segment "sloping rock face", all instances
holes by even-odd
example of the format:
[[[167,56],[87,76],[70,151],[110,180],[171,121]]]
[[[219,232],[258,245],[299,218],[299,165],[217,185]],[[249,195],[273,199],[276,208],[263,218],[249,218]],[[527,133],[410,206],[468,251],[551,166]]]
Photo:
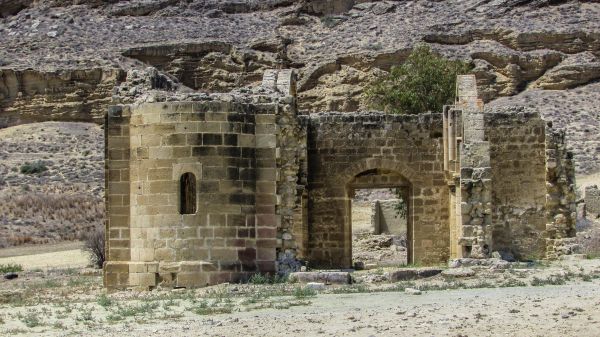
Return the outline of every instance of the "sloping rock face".
[[[28,69],[22,70],[4,69],[0,70],[0,127],[4,127],[33,122],[56,120],[63,121],[92,121],[101,122],[111,98],[113,89],[124,77],[124,72],[120,69],[97,69],[87,69],[63,70],[47,72]]]
[[[306,113],[328,110],[351,111],[368,108],[362,93],[368,83],[394,66],[402,64],[415,45],[425,44],[446,57],[463,59],[473,63],[480,93],[486,102],[511,103],[510,97],[523,97],[529,92],[541,97],[547,91],[559,91],[560,95],[549,94],[555,113],[546,113],[548,117],[570,129],[595,128],[600,124],[597,111],[578,101],[582,92],[593,95],[590,87],[600,79],[600,5],[599,1],[513,0],[486,1],[476,0],[457,1],[275,0],[185,0],[84,1],[78,0],[0,0],[0,68],[2,72],[0,86],[0,126],[50,119],[81,120],[97,120],[111,96],[110,86],[121,82],[127,70],[153,66],[191,89],[210,92],[225,92],[237,87],[258,84],[263,70],[270,68],[295,68],[299,75],[299,109]],[[574,144],[580,173],[600,170],[600,165],[587,157],[600,154],[600,149]],[[46,83],[33,90],[14,89],[15,80],[19,87],[30,88],[32,83]],[[600,135],[588,133],[587,141],[600,141]],[[581,113],[560,113],[572,109],[573,101]],[[71,79],[63,80],[59,72],[73,73]]]

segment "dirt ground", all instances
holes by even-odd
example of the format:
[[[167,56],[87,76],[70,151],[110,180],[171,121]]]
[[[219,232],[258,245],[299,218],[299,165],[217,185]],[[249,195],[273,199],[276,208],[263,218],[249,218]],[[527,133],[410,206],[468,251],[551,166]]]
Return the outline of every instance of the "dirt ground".
[[[454,275],[439,274],[428,278],[393,282],[386,277],[407,268],[381,268],[352,273],[353,285],[329,285],[316,290],[302,284],[286,282],[265,284],[265,279],[255,279],[247,284],[226,284],[198,289],[158,289],[150,292],[122,291],[107,293],[102,286],[100,271],[83,268],[61,268],[24,271],[14,280],[0,280],[0,335],[21,336],[188,336],[393,336],[401,335],[436,336],[598,336],[600,331],[600,259],[576,259],[549,263],[514,263],[499,269],[496,265],[450,269],[440,267],[446,274],[449,270],[462,272]],[[421,294],[411,294],[416,288]]]
[[[189,335],[208,336],[381,336],[566,336],[598,336],[600,332],[600,288],[597,282],[593,284],[583,284],[563,286],[549,286],[532,289],[520,288],[451,290],[440,292],[431,292],[418,296],[401,293],[377,293],[342,295],[323,295],[315,298],[310,306],[293,307],[287,310],[266,309],[254,312],[243,312],[203,319],[183,319],[179,322],[151,323],[146,326],[124,328],[113,326],[102,332],[106,336],[118,336],[124,332],[130,336],[161,336],[167,333],[177,336]]]
[[[388,192],[386,194],[387,189],[374,189],[375,193],[368,192],[359,194],[353,201],[352,206],[352,226],[353,238],[352,247],[353,261],[356,265],[357,261],[366,267],[403,265],[407,263],[407,257],[406,242],[399,237],[394,235],[387,235],[383,234],[377,235],[370,234],[371,222],[371,200],[378,198],[384,200],[396,197]]]
[[[80,249],[77,249],[64,251],[30,255],[25,255],[1,258],[0,259],[0,265],[5,264],[18,264],[23,266],[25,270],[61,268],[83,268],[89,264],[88,255]]]
[[[83,246],[83,242],[77,241],[72,241],[68,242],[64,242],[55,244],[33,245],[25,245],[14,247],[0,249],[0,258],[20,256],[29,255],[41,254],[74,250],[79,250]]]

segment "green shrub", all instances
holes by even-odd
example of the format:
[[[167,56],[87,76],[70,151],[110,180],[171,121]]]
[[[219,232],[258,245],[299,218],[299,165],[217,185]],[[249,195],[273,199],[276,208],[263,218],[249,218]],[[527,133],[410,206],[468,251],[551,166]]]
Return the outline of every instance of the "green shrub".
[[[544,279],[536,277],[533,277],[531,284],[533,286],[555,285],[562,285],[566,284],[566,280],[562,277],[558,276],[549,276],[548,278]]]
[[[48,170],[47,166],[41,161],[37,161],[33,163],[25,162],[20,168],[20,173],[25,174],[37,174]]]
[[[115,316],[124,317],[129,317],[133,316],[149,314],[159,307],[159,303],[145,302],[146,303],[134,304],[130,305],[118,306],[115,312]]]
[[[38,315],[39,315],[37,311],[33,310],[28,310],[26,314],[24,315],[19,315],[19,319],[29,328],[31,328],[39,326],[43,324],[41,319],[40,319]]]
[[[423,113],[428,111],[441,112],[444,105],[453,103],[456,90],[456,76],[470,72],[471,65],[462,61],[446,59],[434,53],[426,46],[421,45],[416,47],[409,56],[404,64],[392,68],[389,74],[375,80],[366,88],[365,95],[369,104],[372,108],[379,109],[392,113],[401,113],[414,114]]]
[[[97,298],[97,302],[100,306],[104,307],[108,307],[112,305],[112,301],[106,294],[102,294]]]
[[[220,307],[213,304],[213,306],[209,305],[207,301],[203,301],[196,305],[195,307],[191,308],[193,312],[199,315],[209,315],[216,314],[231,313],[233,310],[231,306],[229,305]]]
[[[327,15],[329,16],[324,16],[320,18],[322,25],[328,28],[333,28],[346,20],[347,19],[342,16],[335,16]]]
[[[18,264],[0,264],[0,274],[8,273],[19,272],[23,271],[23,269],[22,265]]]
[[[312,288],[306,286],[306,287],[299,286],[295,288],[293,292],[293,296],[299,299],[316,296],[317,294],[316,290]]]
[[[270,276],[267,274],[254,274],[249,278],[248,283],[253,284],[276,284],[283,283],[287,282],[287,276],[285,275],[276,275]]]
[[[260,274],[253,274],[250,278],[248,282],[251,284],[266,284],[270,283],[270,279],[268,275]]]

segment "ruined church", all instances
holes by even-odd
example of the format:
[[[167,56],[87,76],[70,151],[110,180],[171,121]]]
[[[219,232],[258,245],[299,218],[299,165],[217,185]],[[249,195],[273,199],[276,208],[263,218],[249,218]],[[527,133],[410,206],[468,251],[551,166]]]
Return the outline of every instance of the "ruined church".
[[[104,281],[108,288],[194,287],[247,280],[254,273],[285,273],[305,267],[316,269],[353,268],[351,202],[355,190],[366,188],[403,188],[406,192],[408,262],[424,265],[444,264],[455,258],[489,258],[493,252],[509,252],[519,259],[553,259],[570,252],[575,230],[574,167],[571,154],[566,149],[564,133],[542,119],[536,111],[519,107],[488,109],[478,98],[474,75],[458,76],[456,103],[438,112],[409,115],[369,112],[305,114],[297,110],[295,76],[292,70],[274,70],[266,72],[261,88],[225,94],[195,94],[181,100],[177,97],[111,106],[106,117],[106,257]]]

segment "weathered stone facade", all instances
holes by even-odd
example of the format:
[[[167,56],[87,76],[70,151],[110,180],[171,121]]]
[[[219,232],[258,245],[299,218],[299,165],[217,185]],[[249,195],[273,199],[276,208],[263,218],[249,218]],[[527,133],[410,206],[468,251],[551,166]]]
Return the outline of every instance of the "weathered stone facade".
[[[347,268],[352,266],[351,201],[356,188],[401,188],[405,191],[408,261],[426,264],[444,263],[451,258],[467,257],[486,258],[495,250],[507,250],[521,258],[546,256],[552,258],[565,253],[574,227],[573,166],[562,135],[549,128],[537,114],[526,111],[486,111],[477,99],[473,78],[461,78],[457,104],[440,113],[413,115],[393,115],[377,112],[299,114],[296,107],[294,72],[270,70],[263,81],[263,89],[227,94],[154,97],[137,104],[112,106],[106,120],[107,228],[107,262],[105,268],[105,285],[114,288],[132,287],[148,289],[158,286],[190,287],[245,280],[252,274],[298,271],[302,263],[314,268]]]

